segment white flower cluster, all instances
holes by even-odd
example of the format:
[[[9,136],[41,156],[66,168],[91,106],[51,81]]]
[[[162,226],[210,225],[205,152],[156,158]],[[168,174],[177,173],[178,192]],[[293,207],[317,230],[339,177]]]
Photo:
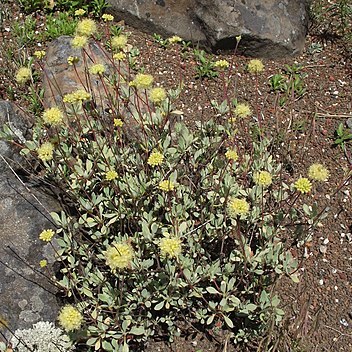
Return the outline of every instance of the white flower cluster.
[[[26,352],[30,351],[43,352],[68,352],[74,350],[71,343],[69,338],[60,328],[56,328],[52,322],[38,322],[30,329],[16,330],[14,335],[11,340],[12,348],[17,352]]]

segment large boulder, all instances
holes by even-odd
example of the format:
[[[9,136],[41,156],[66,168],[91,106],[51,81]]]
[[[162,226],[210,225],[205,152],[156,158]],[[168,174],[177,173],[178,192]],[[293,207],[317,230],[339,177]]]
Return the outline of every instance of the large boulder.
[[[234,49],[236,42],[235,37],[241,35],[242,39],[238,51],[244,55],[271,58],[276,58],[297,55],[303,50],[308,21],[308,0],[185,0],[181,1],[163,0],[152,1],[140,0],[107,0],[112,5],[111,12],[119,19],[124,19],[126,23],[150,33],[156,32],[165,36],[178,35],[185,39],[198,43],[213,50],[224,49]]]

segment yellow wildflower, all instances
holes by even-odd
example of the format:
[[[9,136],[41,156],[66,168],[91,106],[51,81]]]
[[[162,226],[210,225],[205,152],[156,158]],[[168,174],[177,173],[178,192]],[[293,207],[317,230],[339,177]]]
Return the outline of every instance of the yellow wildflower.
[[[42,50],[43,51],[36,51],[34,52],[34,56],[39,59],[42,59],[44,56],[45,58],[46,52]]]
[[[117,127],[122,127],[124,123],[120,118],[115,118],[114,121],[114,126]]]
[[[89,72],[94,75],[101,75],[105,72],[105,68],[103,64],[96,64],[92,65],[89,69]]]
[[[51,229],[46,229],[48,230],[43,230],[39,235],[39,239],[46,242],[50,242],[55,234],[55,232]]]
[[[127,36],[123,35],[120,35],[112,37],[111,41],[111,45],[112,49],[124,49],[126,45],[128,40]]]
[[[113,16],[110,14],[103,14],[102,17],[103,20],[107,22],[109,21],[113,21],[114,20],[114,16]]]
[[[165,180],[160,182],[158,188],[161,190],[166,192],[174,190],[175,186],[175,183],[169,180]]]
[[[242,216],[244,216],[248,214],[250,206],[249,206],[248,202],[244,199],[237,198],[233,198],[230,202],[228,206],[230,216],[235,217],[239,215]]]
[[[169,43],[172,44],[178,43],[182,41],[182,38],[178,36],[174,35],[176,36],[173,36],[169,38],[168,39]]]
[[[82,16],[87,12],[85,10],[81,8],[82,9],[79,9],[75,10],[75,16]]]
[[[114,54],[113,55],[113,59],[119,61],[121,61],[125,59],[126,57],[125,53],[121,52],[119,52]]]
[[[145,89],[149,88],[152,84],[154,79],[152,75],[148,74],[137,74],[135,78],[131,83],[131,85],[135,86],[138,89]]]
[[[249,72],[252,73],[259,73],[263,71],[264,70],[264,66],[261,60],[257,59],[253,59],[251,60],[250,60],[247,67]]]
[[[91,19],[83,19],[77,24],[76,31],[76,35],[88,37],[94,34],[97,30],[96,23]]]
[[[150,166],[156,166],[160,165],[163,161],[164,160],[164,156],[159,152],[155,151],[153,151],[150,155],[147,162]]]
[[[310,166],[308,170],[308,174],[309,178],[310,178],[317,181],[327,181],[327,178],[328,180],[330,174],[327,168],[321,164],[317,163],[315,163]]]
[[[67,58],[67,62],[69,65],[73,65],[79,62],[79,57],[75,56],[70,56]]]
[[[38,157],[43,161],[50,161],[53,157],[54,147],[50,142],[46,142],[43,144],[38,148],[37,149]]]
[[[74,92],[64,95],[63,100],[64,103],[70,103],[81,102],[87,100],[89,100],[91,97],[90,93],[87,92],[83,89],[79,89]]]
[[[159,87],[151,89],[150,94],[149,92],[150,101],[156,104],[160,103],[166,99],[166,93],[164,88]]]
[[[25,67],[21,67],[16,73],[16,74],[15,78],[17,83],[22,84],[23,84],[30,80],[31,78],[31,71],[29,68]]]
[[[253,179],[255,183],[256,184],[265,187],[263,188],[270,186],[272,182],[272,177],[270,173],[266,171],[261,171],[259,172],[255,172],[253,176]]]
[[[43,268],[47,266],[47,260],[44,259],[40,261],[39,264],[41,268]]]
[[[247,104],[243,103],[238,103],[236,107],[234,111],[234,112],[238,117],[245,118],[251,115],[251,110],[249,106]]]
[[[225,69],[229,67],[230,64],[229,63],[227,60],[219,60],[214,63],[214,67],[221,69]]]
[[[124,242],[120,242],[118,243],[114,243],[110,246],[108,248],[104,253],[106,261],[106,264],[110,267],[113,272],[117,269],[123,269],[129,267],[134,255],[133,249],[128,243]]]
[[[165,258],[165,257],[169,256],[170,258],[174,257],[178,257],[181,253],[182,250],[181,239],[175,236],[170,236],[170,235],[166,233],[164,238],[162,238],[159,242],[160,255]]]
[[[304,193],[308,193],[311,191],[312,185],[308,178],[300,177],[294,184],[295,188],[300,192],[304,194]]]
[[[226,153],[225,154],[225,155],[228,160],[232,160],[234,161],[238,160],[238,155],[236,151],[232,149],[228,149]]]
[[[76,35],[71,41],[71,46],[74,48],[81,48],[85,46],[86,46],[87,42],[88,42],[88,38],[86,36],[82,36]]]
[[[57,107],[53,107],[49,109],[46,109],[42,115],[43,117],[44,124],[45,123],[49,125],[56,126],[62,123],[63,119],[63,112]]]
[[[109,170],[111,171],[107,171],[105,174],[105,179],[109,181],[114,180],[118,177],[118,173],[114,170]]]
[[[80,313],[78,309],[71,305],[66,305],[61,309],[59,313],[58,318],[59,323],[63,329],[65,329],[68,333],[69,331],[78,330],[81,326],[83,321],[83,317],[81,313]]]

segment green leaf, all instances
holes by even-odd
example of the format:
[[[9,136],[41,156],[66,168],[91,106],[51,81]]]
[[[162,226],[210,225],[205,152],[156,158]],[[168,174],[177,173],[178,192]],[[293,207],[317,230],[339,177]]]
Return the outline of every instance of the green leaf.
[[[229,328],[233,328],[234,327],[233,323],[231,319],[224,315],[223,318],[224,316],[224,320],[227,325]]]
[[[208,293],[213,294],[222,294],[214,288],[212,287],[207,287],[206,289]]]
[[[131,330],[130,329],[130,334],[137,335],[142,335],[146,332],[145,331],[144,327],[139,327],[133,326]]]
[[[161,301],[161,302],[157,304],[154,308],[154,310],[159,311],[157,310],[161,310],[164,306],[164,301]]]

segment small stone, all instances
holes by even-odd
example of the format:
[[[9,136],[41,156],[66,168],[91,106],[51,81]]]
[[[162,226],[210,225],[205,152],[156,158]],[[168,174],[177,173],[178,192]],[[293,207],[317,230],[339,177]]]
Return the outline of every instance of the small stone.
[[[343,318],[341,319],[340,320],[340,324],[344,326],[344,327],[348,327],[349,325],[347,321],[345,321],[347,320]]]

